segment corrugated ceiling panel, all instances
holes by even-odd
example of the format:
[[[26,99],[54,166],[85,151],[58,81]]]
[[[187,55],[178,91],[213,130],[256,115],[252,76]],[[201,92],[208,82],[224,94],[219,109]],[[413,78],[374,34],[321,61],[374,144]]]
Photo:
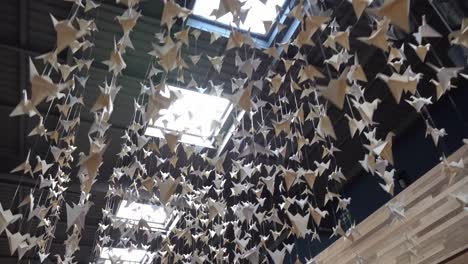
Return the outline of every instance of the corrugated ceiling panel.
[[[19,62],[19,57],[17,52],[12,50],[6,49],[0,49],[0,58],[2,59],[2,63],[0,63],[0,94],[1,92],[0,100],[2,103],[10,105],[17,103],[19,98],[20,92],[18,85],[19,85],[19,70],[18,66]]]
[[[2,0],[2,14],[0,17],[0,23],[1,27],[0,34],[0,39],[2,44],[8,44],[13,45],[17,42],[18,36],[18,28],[16,24],[18,23],[18,2],[20,1],[14,0]]]

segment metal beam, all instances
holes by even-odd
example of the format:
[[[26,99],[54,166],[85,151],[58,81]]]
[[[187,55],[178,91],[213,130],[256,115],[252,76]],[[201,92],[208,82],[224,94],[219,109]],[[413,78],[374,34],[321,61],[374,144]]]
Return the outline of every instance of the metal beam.
[[[32,250],[27,252],[21,261],[19,261],[17,255],[10,256],[6,254],[0,254],[0,263],[4,264],[13,263],[17,264],[18,263],[39,263],[38,261],[39,259],[35,253],[36,251]],[[84,260],[88,261],[90,256],[84,252],[90,252],[94,249],[94,245],[80,244],[80,250],[77,255],[79,263],[83,263]],[[10,252],[7,248],[9,243],[6,237],[0,237],[0,244],[3,244],[2,248],[5,247],[6,251],[2,250],[2,252]],[[52,241],[52,245],[55,249],[58,248],[64,249],[63,242]],[[43,263],[55,263],[56,257],[54,256],[50,255],[48,259]]]
[[[29,0],[18,0],[18,19],[19,31],[18,42],[20,47],[25,47],[28,43],[28,22]],[[28,71],[27,56],[23,53],[19,53],[18,56],[19,63],[18,86],[19,102],[22,97],[22,92],[28,88],[27,81]],[[25,116],[21,116],[19,119],[19,134],[20,134],[18,143],[19,155],[21,157],[25,156],[25,148],[26,128],[26,124],[27,120]]]
[[[8,44],[2,43],[0,41],[0,48],[2,49],[6,49],[8,50],[17,52],[27,57],[36,57],[41,55],[43,54],[37,51],[33,50],[32,50],[27,47],[15,47]],[[125,79],[126,79],[137,82],[141,82],[142,80],[133,76],[121,74],[120,76]],[[94,64],[91,68],[91,69],[101,73],[108,73],[108,70],[103,67],[98,67]],[[62,63],[66,63],[66,61],[62,61],[58,58],[58,62]]]
[[[123,131],[127,129],[127,127],[123,126],[116,126],[118,125],[111,124],[111,127],[108,129],[113,129],[121,131]],[[80,118],[80,122],[83,123],[90,124],[90,125],[94,123],[94,120],[85,118]],[[11,109],[15,108],[15,105],[6,104],[1,102],[0,107]],[[60,116],[53,113],[49,113],[48,117],[53,117],[57,119],[58,120]],[[39,110],[42,113],[40,114],[45,114],[44,112]],[[26,135],[24,135],[23,138],[26,138]],[[24,115],[23,115],[24,117],[26,116]]]

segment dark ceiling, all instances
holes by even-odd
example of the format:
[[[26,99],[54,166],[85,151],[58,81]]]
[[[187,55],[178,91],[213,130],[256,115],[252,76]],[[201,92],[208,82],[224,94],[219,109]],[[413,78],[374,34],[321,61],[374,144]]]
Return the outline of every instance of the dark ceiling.
[[[18,103],[23,89],[28,89],[28,59],[48,52],[55,47],[55,34],[49,14],[61,19],[69,17],[72,3],[54,0],[3,0],[0,16],[0,123],[4,126],[0,131],[0,201],[5,209],[20,202],[34,184],[34,180],[27,176],[13,175],[8,172],[23,161],[29,149],[34,148],[34,155],[45,155],[48,150],[46,142],[26,136],[37,123],[37,118],[18,117],[10,118],[9,114]],[[92,254],[97,226],[102,217],[101,210],[105,204],[104,196],[107,189],[107,181],[115,164],[115,156],[120,150],[120,138],[132,121],[134,99],[140,94],[140,83],[144,78],[151,62],[148,53],[152,48],[156,33],[162,32],[160,22],[163,6],[159,0],[147,0],[141,4],[142,16],[132,34],[132,39],[135,49],[124,54],[127,67],[118,81],[123,88],[118,95],[110,122],[112,126],[108,131],[108,137],[113,139],[106,153],[97,182],[93,188],[93,206],[88,213],[78,258],[80,264],[92,261]],[[409,129],[419,129],[414,125],[420,118],[408,104],[397,105],[383,82],[374,78],[378,72],[390,74],[385,56],[381,51],[357,41],[355,37],[366,36],[370,34],[369,18],[361,19],[358,23],[348,1],[327,0],[323,2],[333,13],[340,25],[353,25],[351,36],[351,49],[356,52],[369,80],[373,80],[367,85],[366,96],[369,101],[379,97],[382,101],[374,119],[380,124],[377,133],[381,139],[391,130],[397,134],[394,145],[398,146],[400,137],[405,137]],[[79,152],[86,152],[89,147],[87,132],[94,120],[89,111],[99,94],[98,87],[106,77],[107,67],[100,62],[106,60],[114,42],[114,36],[121,31],[114,18],[126,9],[110,0],[104,0],[95,17],[99,32],[95,33],[94,64],[90,71],[90,78],[84,95],[85,105],[81,112],[81,120],[76,143]],[[346,185],[366,177],[358,161],[365,154],[359,137],[350,138],[347,120],[344,115],[349,109],[341,111],[330,105],[328,112],[339,139],[334,145],[343,151],[336,154],[336,158],[348,180],[343,186],[336,186],[337,191],[346,190]],[[191,74],[201,86],[208,87],[208,81],[230,84],[232,76],[237,76],[238,70],[234,63],[235,52],[228,50],[221,74],[217,75],[206,58],[184,75],[188,81]],[[460,48],[450,47],[446,39],[432,41],[432,51],[428,56],[428,60],[446,66],[465,66],[466,60],[457,60]],[[425,14],[430,24],[440,32],[447,35],[448,29],[427,0],[413,0],[411,18],[413,27],[420,22],[421,15]],[[192,46],[183,52],[197,54],[201,53],[211,56],[224,55],[227,42],[226,37],[210,45],[208,33],[202,33],[196,46]],[[319,45],[306,49],[308,63],[318,66],[327,77],[337,76],[337,72],[323,63],[324,57],[328,58],[333,54]],[[262,62],[255,75],[264,77],[269,71],[284,72],[283,66],[259,51],[254,53]],[[51,255],[60,254],[64,249],[66,219],[63,213],[57,227],[56,238],[51,246]],[[17,263],[17,257],[10,256],[7,239],[4,233],[0,238],[0,263]],[[79,183],[75,178],[66,193],[66,201],[77,201],[79,197]],[[307,149],[307,162],[321,159],[322,149],[317,146]],[[59,115],[57,109],[52,108],[48,115],[47,124],[52,127],[56,125]],[[424,63],[414,63],[413,69],[428,76],[434,74]],[[423,97],[433,95],[433,87],[425,81],[420,86]],[[314,35],[315,43],[325,41],[325,32]],[[324,237],[330,235],[328,228],[334,225],[330,219],[323,231]],[[317,183],[317,194],[323,193],[326,182]],[[305,126],[304,130],[308,137],[312,138],[314,128]],[[408,61],[418,61],[413,52],[407,52]],[[22,228],[30,229],[36,224],[27,222]],[[295,52],[291,49],[283,58],[293,57]],[[435,106],[429,110],[435,114],[442,108]],[[39,109],[43,114],[49,111],[43,104]],[[412,41],[408,36],[394,42]],[[65,54],[58,59],[65,61],[69,59]],[[227,151],[232,147],[232,142],[226,146]],[[447,99],[440,104],[450,105]],[[466,4],[462,9],[467,16]],[[359,218],[372,212],[366,211]],[[249,50],[245,57],[255,51]],[[171,80],[177,82],[174,75]],[[462,110],[461,116],[467,113]],[[224,89],[229,90],[229,84]]]

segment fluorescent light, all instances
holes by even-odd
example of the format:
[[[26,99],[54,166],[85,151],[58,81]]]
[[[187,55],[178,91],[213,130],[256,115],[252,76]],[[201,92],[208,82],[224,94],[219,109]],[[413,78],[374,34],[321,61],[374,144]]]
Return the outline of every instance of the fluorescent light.
[[[174,132],[182,134],[180,141],[186,143],[206,147],[213,147],[213,140],[219,133],[224,123],[233,109],[233,105],[227,99],[215,96],[200,93],[172,86],[167,86],[171,90],[176,91],[182,95],[167,109],[161,111],[162,116],[147,128],[145,134],[150,136],[163,138],[163,132]]]
[[[101,260],[106,260],[102,263],[108,264],[112,263],[110,259],[112,258],[121,259],[118,263],[125,264],[141,263],[145,260],[151,259],[154,254],[140,249],[118,248],[113,248],[105,247],[101,250],[100,257]],[[101,263],[103,262],[98,262]]]
[[[277,5],[282,7],[286,0],[267,0],[266,4],[261,3],[259,0],[244,0],[245,3],[242,9],[246,10],[250,8],[250,10],[245,20],[245,23],[241,23],[240,29],[249,30],[253,33],[262,34],[262,35],[267,33],[264,26],[263,21],[275,21],[278,15],[275,6]],[[229,26],[237,26],[231,22],[233,22],[233,17],[231,13],[226,14],[218,19],[214,16],[210,16],[213,10],[218,8],[220,0],[196,0],[192,13],[195,15],[211,20],[216,21]]]
[[[116,216],[117,218],[121,218],[131,220],[138,222],[141,218],[147,221],[149,226],[153,228],[157,228],[161,229],[164,228],[166,221],[168,217],[166,211],[163,206],[158,206],[149,204],[145,204],[134,202],[128,204],[127,200],[123,200],[120,205],[117,211]]]

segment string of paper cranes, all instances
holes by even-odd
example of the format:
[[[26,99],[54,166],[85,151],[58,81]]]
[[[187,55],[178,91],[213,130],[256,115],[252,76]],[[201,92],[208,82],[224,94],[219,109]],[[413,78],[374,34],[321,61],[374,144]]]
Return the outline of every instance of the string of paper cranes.
[[[19,259],[28,256],[58,263],[76,263],[88,211],[94,206],[92,191],[108,148],[112,143],[121,146],[108,182],[106,201],[96,235],[93,253],[96,263],[103,259],[115,263],[127,263],[131,255],[138,256],[140,263],[264,263],[283,263],[288,255],[291,262],[299,261],[296,239],[319,240],[324,219],[333,223],[331,235],[353,241],[358,231],[354,224],[346,225],[338,217],[353,202],[336,187],[347,179],[335,154],[341,152],[332,120],[328,114],[331,109],[343,112],[349,126],[350,138],[359,137],[366,155],[354,158],[364,170],[375,176],[383,191],[393,195],[395,170],[392,149],[394,132],[379,139],[377,132],[381,124],[373,119],[381,106],[382,99],[366,97],[366,85],[377,80],[384,81],[397,106],[410,105],[424,120],[427,127],[426,135],[436,146],[448,135],[444,128],[436,127],[427,109],[455,89],[454,80],[467,77],[461,68],[447,68],[432,61],[425,64],[435,73],[430,80],[435,96],[423,98],[419,91],[421,81],[428,77],[413,70],[406,54],[415,53],[419,63],[425,63],[433,40],[445,38],[453,45],[468,47],[468,19],[464,19],[460,29],[445,36],[436,31],[423,16],[413,32],[409,21],[410,0],[385,0],[382,5],[369,0],[351,0],[356,22],[367,17],[373,31],[367,36],[355,38],[366,45],[380,49],[386,61],[377,75],[366,72],[358,59],[358,54],[367,51],[354,49],[350,43],[354,25],[339,25],[334,11],[312,1],[292,1],[285,15],[299,24],[297,31],[289,41],[282,43],[274,41],[272,47],[259,47],[252,33],[238,28],[245,20],[249,11],[242,0],[221,0],[212,13],[215,18],[232,15],[231,29],[225,48],[219,56],[209,56],[189,48],[197,45],[202,31],[187,26],[192,11],[175,0],[164,0],[164,9],[160,20],[162,31],[156,32],[152,50],[145,51],[151,58],[141,91],[134,101],[133,118],[121,138],[109,137],[110,119],[117,106],[114,102],[120,91],[127,89],[120,82],[126,63],[127,52],[133,49],[132,32],[143,15],[140,0],[115,0],[127,9],[114,20],[121,30],[114,39],[106,61],[96,61],[93,53],[101,3],[95,0],[63,0],[73,5],[69,17],[60,20],[49,14],[56,33],[55,50],[29,60],[30,92],[23,91],[23,98],[11,113],[11,117],[24,115],[39,121],[29,136],[50,146],[44,156],[31,147],[25,161],[11,171],[35,180],[30,192],[19,204],[0,205],[0,234],[6,232],[11,254],[17,253]],[[194,129],[182,126],[172,130],[169,123],[176,120],[194,121],[196,112],[175,104],[186,96],[184,89],[225,99],[232,108],[233,129],[225,132],[219,119]],[[204,61],[209,62],[214,71],[208,87],[200,87],[195,78],[186,79],[183,75]],[[88,132],[89,149],[74,144],[83,111],[90,111],[95,118]],[[66,216],[66,237],[63,253],[51,255],[51,244],[55,238],[58,220]],[[201,130],[219,152],[185,143],[184,136]],[[106,65],[108,71],[99,88],[88,85],[92,66],[99,63]],[[219,82],[226,56],[233,54],[237,74],[227,83]],[[308,46],[318,46],[334,55],[322,58],[322,65],[312,65],[308,59]],[[445,176],[451,179],[464,170],[463,160],[450,163],[441,155]],[[47,121],[49,115],[38,110],[39,105],[58,108],[60,119],[53,128]],[[405,221],[405,212],[401,205],[395,203],[388,207],[393,221]],[[73,182],[79,182],[80,197],[78,201],[67,200],[67,190]],[[273,29],[279,32],[288,28],[279,21],[263,21],[266,33]],[[99,89],[100,94],[92,105],[85,105],[84,100],[88,89]],[[412,41],[399,44],[390,37],[393,30],[408,35]],[[259,53],[273,61],[264,74],[257,73],[262,60]],[[160,124],[160,137],[149,136],[145,131],[156,124]],[[211,45],[223,38],[221,34],[206,31]],[[311,147],[321,151],[320,159],[310,159],[308,154]],[[467,194],[458,194],[457,198],[466,209]],[[67,51],[73,59],[63,62],[58,55]],[[183,89],[172,88],[174,78]],[[133,217],[129,218],[121,215],[126,209]],[[265,5],[267,0],[257,0]]]

